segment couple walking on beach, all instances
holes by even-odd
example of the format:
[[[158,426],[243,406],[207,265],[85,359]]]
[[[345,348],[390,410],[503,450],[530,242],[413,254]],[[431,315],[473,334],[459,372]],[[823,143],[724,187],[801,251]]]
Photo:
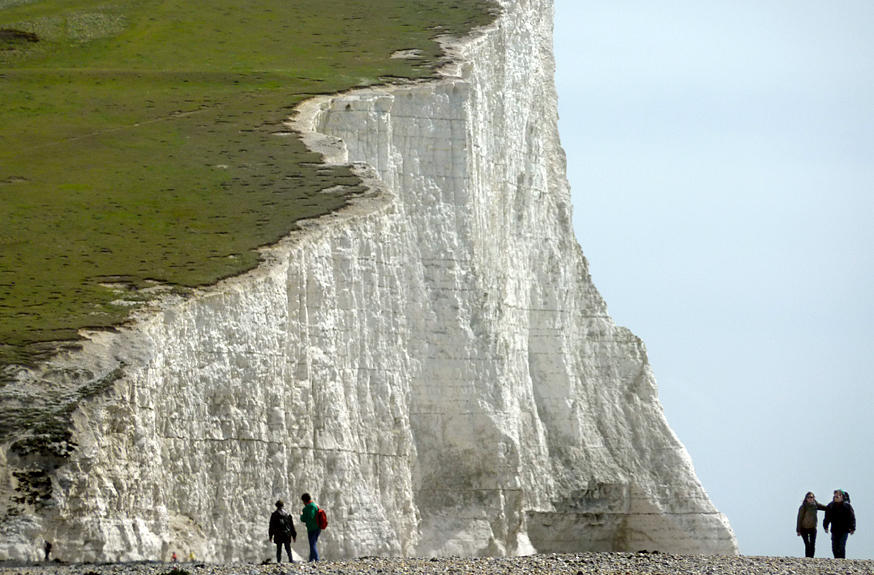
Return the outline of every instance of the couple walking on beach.
[[[275,503],[276,509],[271,516],[269,526],[269,539],[276,544],[277,563],[281,563],[282,548],[284,545],[289,562],[293,562],[290,545],[292,541],[296,541],[297,534],[292,516],[284,510],[284,503],[281,499]],[[323,528],[327,523],[324,514],[312,500],[307,492],[300,497],[304,505],[299,519],[306,525],[309,543],[309,562],[319,561],[319,554],[317,548],[317,542]]]
[[[846,543],[849,535],[854,533],[856,528],[855,514],[850,502],[849,494],[842,490],[835,490],[832,502],[827,505],[823,505],[816,501],[815,495],[811,492],[807,493],[798,512],[796,531],[798,536],[801,536],[805,544],[805,557],[814,557],[817,528],[817,511],[822,510],[826,512],[823,522],[824,531],[828,533],[831,525],[832,550],[835,558],[846,558]]]

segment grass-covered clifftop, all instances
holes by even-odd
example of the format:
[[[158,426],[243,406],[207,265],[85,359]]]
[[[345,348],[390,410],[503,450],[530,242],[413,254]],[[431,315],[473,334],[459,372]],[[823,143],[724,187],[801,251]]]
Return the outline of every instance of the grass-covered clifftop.
[[[293,106],[311,94],[335,92],[398,78],[428,78],[443,59],[435,37],[441,34],[463,35],[495,18],[496,6],[488,0],[216,0],[204,3],[169,0],[0,0],[0,367],[34,362],[63,340],[74,340],[78,329],[108,327],[125,321],[130,303],[150,296],[149,286],[182,291],[246,271],[257,264],[257,248],[274,242],[295,228],[295,221],[339,209],[357,190],[358,180],[344,169],[327,168],[280,124]],[[391,58],[398,50],[418,50],[418,58]]]

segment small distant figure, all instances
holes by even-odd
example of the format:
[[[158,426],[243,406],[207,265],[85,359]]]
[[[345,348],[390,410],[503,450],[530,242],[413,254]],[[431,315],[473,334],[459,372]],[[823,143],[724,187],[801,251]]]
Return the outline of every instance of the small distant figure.
[[[171,561],[172,563],[176,563],[178,562],[178,558],[176,553],[174,552],[173,552],[171,557]]]
[[[306,524],[309,543],[309,562],[319,561],[319,554],[317,548],[317,543],[321,530],[318,524],[317,515],[319,508],[311,499],[311,497],[308,493],[304,493],[300,498],[304,504],[300,520]]]
[[[46,562],[50,561],[50,556],[52,549],[52,543],[47,540],[45,540],[44,551],[45,556],[45,560]]]
[[[196,559],[193,550],[189,552],[188,559],[189,562],[194,562]]]
[[[846,543],[849,535],[854,534],[856,527],[856,521],[854,511],[850,503],[849,494],[843,490],[835,490],[832,502],[827,505],[823,524],[825,533],[829,533],[829,525],[831,525],[832,549],[834,557],[842,559],[846,557]]]
[[[815,545],[818,521],[817,514],[818,510],[826,510],[826,506],[816,501],[815,495],[808,491],[798,511],[796,530],[798,536],[801,536],[805,545],[805,557],[812,558],[815,554]]]
[[[292,516],[284,510],[284,503],[281,499],[275,502],[276,509],[271,516],[269,526],[269,540],[275,542],[276,546],[276,551],[277,563],[281,563],[282,548],[284,545],[289,562],[293,562],[293,559],[290,545],[292,541],[296,541],[297,532],[294,526]]]

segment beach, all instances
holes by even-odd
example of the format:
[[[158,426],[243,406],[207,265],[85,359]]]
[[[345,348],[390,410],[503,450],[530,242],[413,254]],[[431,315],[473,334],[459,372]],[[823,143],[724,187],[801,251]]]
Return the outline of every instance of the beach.
[[[40,564],[0,564],[0,574],[5,575],[289,575],[294,573],[344,575],[509,575],[514,574],[597,575],[815,575],[874,574],[874,560],[837,560],[828,558],[680,555],[643,553],[592,553],[535,555],[519,557],[472,557],[402,558],[364,557],[352,560],[336,561],[327,560],[316,563],[217,564],[194,562],[167,563],[155,562],[85,564],[66,564],[54,561]]]

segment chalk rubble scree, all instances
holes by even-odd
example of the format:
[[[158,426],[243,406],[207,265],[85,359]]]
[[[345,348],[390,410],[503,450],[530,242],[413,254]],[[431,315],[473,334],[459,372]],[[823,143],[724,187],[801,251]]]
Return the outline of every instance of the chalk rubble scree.
[[[83,349],[21,373],[5,393],[3,406],[25,402],[90,393],[74,405],[65,441],[36,453],[10,447],[31,430],[0,445],[0,559],[39,559],[44,539],[54,542],[53,557],[69,561],[167,560],[174,550],[211,562],[260,561],[273,555],[266,528],[273,501],[283,496],[293,512],[300,492],[307,490],[330,514],[330,526],[319,541],[324,558],[366,556],[498,555],[643,549],[686,554],[736,554],[736,541],[726,518],[715,509],[695,475],[689,456],[665,420],[644,346],[630,331],[612,323],[572,230],[570,197],[557,128],[551,0],[505,0],[497,23],[452,46],[455,60],[439,81],[320,98],[303,104],[293,124],[329,162],[352,162],[370,188],[347,209],[313,221],[264,253],[269,261],[251,273],[140,315],[132,328],[89,334]],[[305,554],[305,537],[295,547]]]

